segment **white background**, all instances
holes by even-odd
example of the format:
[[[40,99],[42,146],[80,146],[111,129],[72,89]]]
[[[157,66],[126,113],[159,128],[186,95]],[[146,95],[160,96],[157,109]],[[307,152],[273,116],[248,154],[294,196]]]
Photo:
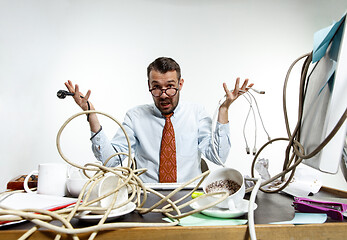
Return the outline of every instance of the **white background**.
[[[105,112],[122,121],[126,111],[135,105],[153,102],[147,87],[146,70],[149,63],[159,56],[173,57],[181,66],[185,83],[181,94],[182,100],[202,103],[212,116],[219,99],[223,96],[222,82],[226,82],[231,90],[236,77],[249,78],[256,88],[266,91],[266,95],[256,95],[265,125],[272,138],[287,137],[282,108],[282,88],[287,69],[296,58],[313,49],[313,33],[340,19],[347,8],[346,0],[321,1],[313,0],[264,1],[238,0],[149,0],[145,1],[97,0],[62,0],[58,1],[36,0],[0,0],[0,92],[1,130],[0,191],[5,190],[7,181],[19,175],[27,173],[42,162],[62,162],[56,147],[56,134],[67,118],[80,111],[70,97],[62,101],[55,96],[58,89],[65,89],[64,82],[69,79],[80,85],[82,92],[92,89],[91,101],[98,110]],[[232,149],[226,164],[239,170],[249,175],[252,157],[246,154],[242,130],[248,107],[247,102],[241,98],[229,108],[232,140]],[[63,152],[70,160],[80,164],[95,160],[91,152],[89,138],[90,132],[84,115],[68,124],[61,138]],[[300,66],[295,69],[288,87],[288,106],[291,123],[295,125],[297,109],[297,90]],[[275,143],[261,156],[269,159],[271,174],[278,172],[282,167],[285,143]],[[339,175],[324,177],[326,185],[346,190],[346,181]],[[111,138],[117,128],[111,120],[102,118],[102,124]],[[257,149],[267,141],[258,118]],[[246,132],[250,147],[253,148],[254,136],[253,121],[249,121]]]

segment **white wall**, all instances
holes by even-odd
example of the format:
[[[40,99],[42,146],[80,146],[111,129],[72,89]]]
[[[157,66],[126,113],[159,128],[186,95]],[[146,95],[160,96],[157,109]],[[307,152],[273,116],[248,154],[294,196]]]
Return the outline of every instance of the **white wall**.
[[[4,190],[8,181],[15,176],[27,173],[40,163],[62,161],[56,147],[56,136],[59,129],[67,118],[80,111],[71,99],[61,100],[56,97],[57,90],[64,89],[64,82],[69,79],[81,86],[82,91],[92,90],[91,100],[98,110],[108,113],[122,122],[126,110],[135,105],[152,102],[146,83],[146,66],[158,56],[171,56],[180,63],[185,83],[182,94],[183,100],[201,102],[212,115],[218,101],[223,94],[222,83],[227,82],[231,88],[237,76],[250,78],[256,88],[266,90],[266,95],[257,97],[265,124],[272,138],[286,136],[282,110],[282,86],[287,69],[293,60],[312,49],[313,33],[339,19],[347,9],[347,2],[343,0],[326,1],[322,0],[261,1],[193,0],[185,1],[135,0],[131,1],[99,0],[63,0],[57,1],[35,0],[0,0],[0,81],[1,135],[0,190]],[[249,174],[252,156],[245,154],[242,127],[248,108],[245,100],[241,99],[232,105],[230,110],[233,141],[232,151],[226,164]],[[94,160],[90,150],[88,126],[83,116],[69,124],[61,139],[64,153],[74,162],[81,163]],[[272,173],[279,171],[283,160],[283,149],[274,144],[263,157],[269,158]],[[291,121],[295,123],[297,104],[297,77],[293,77],[289,87]],[[111,137],[116,128],[110,120],[104,119],[103,124]],[[326,184],[345,188],[345,182],[333,177]],[[265,135],[259,130],[258,147],[267,141]],[[250,145],[253,146],[251,122],[248,131]]]

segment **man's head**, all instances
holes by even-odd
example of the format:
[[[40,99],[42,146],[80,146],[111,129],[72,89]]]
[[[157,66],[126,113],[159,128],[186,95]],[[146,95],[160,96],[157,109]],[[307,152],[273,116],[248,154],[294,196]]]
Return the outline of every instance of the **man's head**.
[[[173,59],[164,57],[160,57],[150,64],[147,69],[148,82],[149,90],[151,91],[154,102],[157,107],[164,115],[173,112],[177,106],[179,101],[179,96],[181,88],[182,89],[184,81],[181,77],[181,73],[180,66]]]

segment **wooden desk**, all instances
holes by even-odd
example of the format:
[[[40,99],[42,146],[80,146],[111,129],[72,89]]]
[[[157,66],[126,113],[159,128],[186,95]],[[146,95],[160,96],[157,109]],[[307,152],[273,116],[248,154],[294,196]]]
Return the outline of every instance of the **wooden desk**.
[[[295,212],[292,206],[293,199],[287,195],[279,194],[266,194],[259,191],[256,202],[259,206],[255,212],[256,233],[258,239],[274,240],[295,239],[310,239],[314,240],[327,239],[347,239],[347,222],[337,222],[329,219],[329,222],[322,224],[300,225],[273,225],[267,224],[271,222],[291,220]],[[188,227],[175,226],[173,227],[153,227],[121,228],[110,231],[99,232],[96,238],[105,240],[110,239],[136,239],[143,240],[166,239],[170,240],[189,239],[199,240],[216,239],[226,239],[242,240],[249,239],[248,228],[247,224],[239,226]],[[17,239],[29,229],[33,224],[29,222],[19,224],[0,228],[0,239]],[[162,222],[162,214],[151,213],[143,215],[133,212],[122,217],[117,220],[127,222],[131,221],[144,222]],[[55,235],[54,231],[46,230],[41,230],[34,233],[30,239],[53,239]],[[86,223],[73,219],[72,224],[76,227],[83,227],[88,226]],[[90,234],[83,234],[78,236],[82,239],[88,239]],[[71,239],[71,237],[64,235],[62,239]],[[247,218],[245,216],[240,218]]]

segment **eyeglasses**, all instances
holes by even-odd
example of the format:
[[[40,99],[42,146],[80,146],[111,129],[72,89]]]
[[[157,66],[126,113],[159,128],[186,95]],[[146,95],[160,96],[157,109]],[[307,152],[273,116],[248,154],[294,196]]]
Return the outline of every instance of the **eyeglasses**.
[[[149,90],[154,97],[160,97],[164,92],[167,96],[171,97],[175,96],[178,90],[178,88],[171,88],[161,89],[157,88],[153,88]]]

